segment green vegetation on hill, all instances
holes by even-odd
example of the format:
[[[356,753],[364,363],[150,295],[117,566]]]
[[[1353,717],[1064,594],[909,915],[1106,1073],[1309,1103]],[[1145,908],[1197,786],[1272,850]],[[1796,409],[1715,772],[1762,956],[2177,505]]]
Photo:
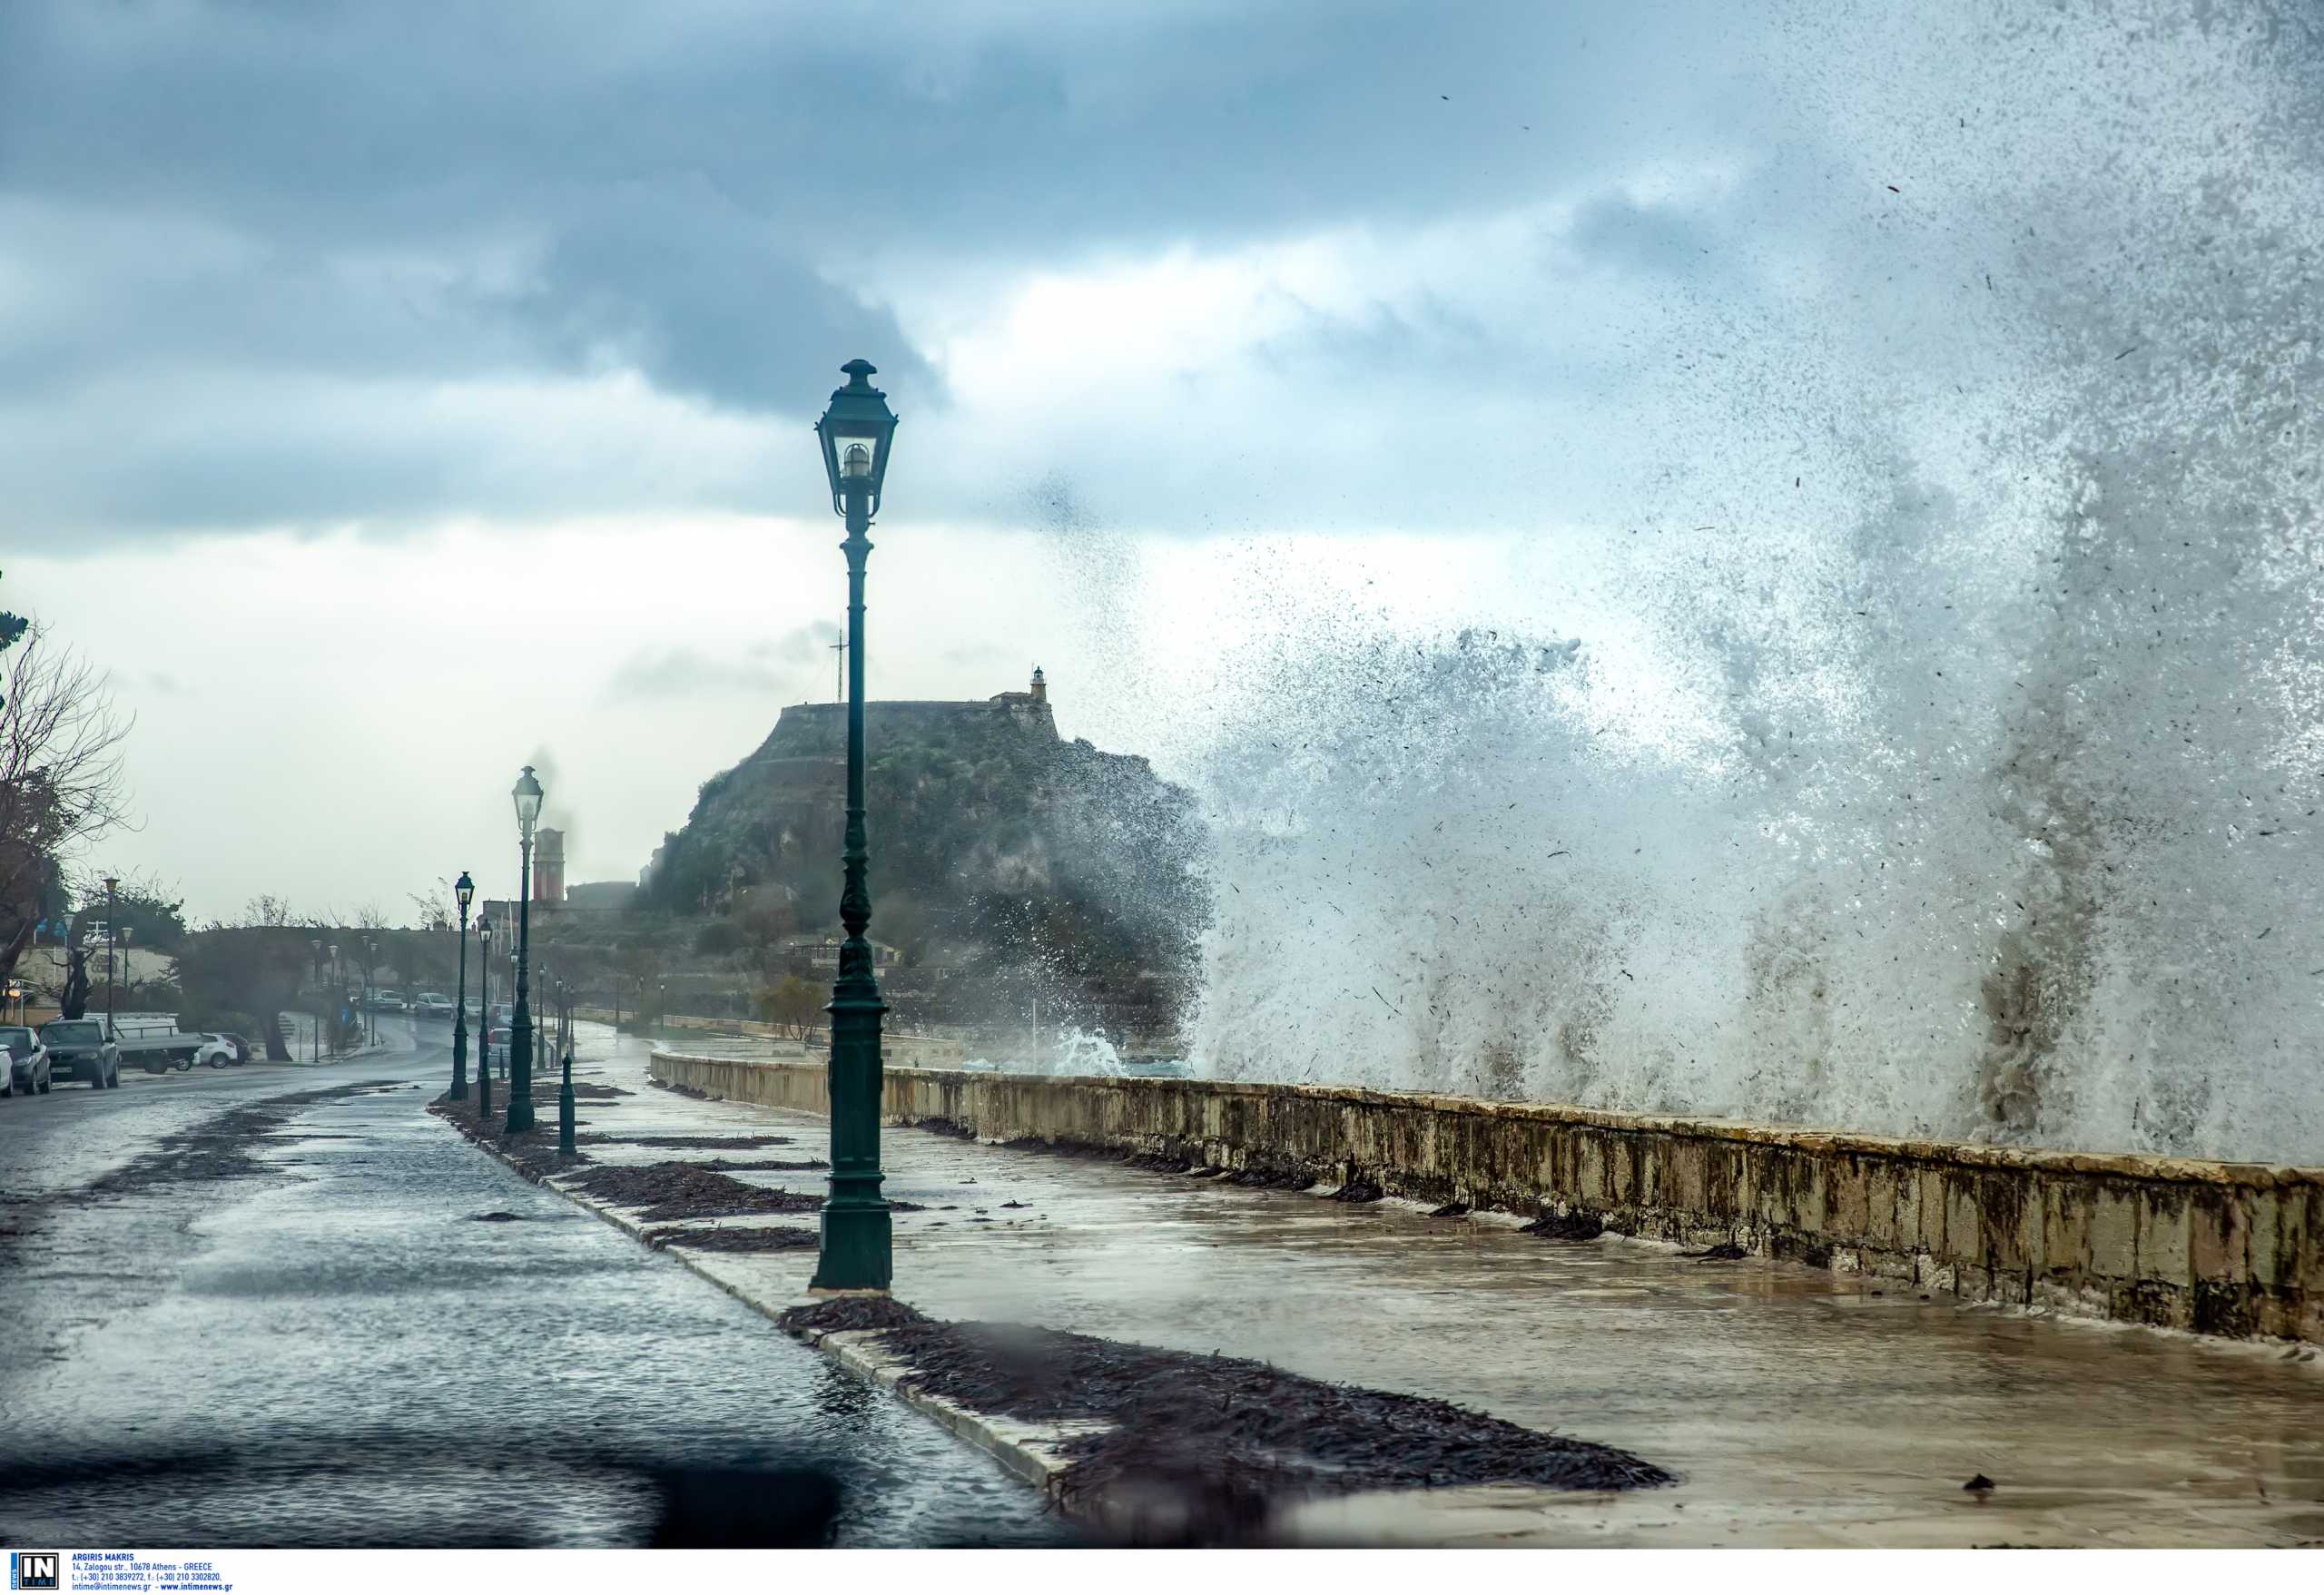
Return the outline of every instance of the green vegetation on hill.
[[[874,938],[899,948],[906,969],[934,966],[1039,980],[1069,1003],[1072,994],[1151,976],[1168,985],[1188,975],[1204,900],[1196,872],[1201,832],[1188,793],[1155,776],[1146,760],[1059,739],[1046,706],[1012,696],[1013,702],[870,704],[866,712]],[[840,704],[788,707],[762,747],[704,784],[685,827],[667,836],[646,888],[653,904],[674,912],[725,916],[749,940],[835,930],[844,800],[844,722]]]

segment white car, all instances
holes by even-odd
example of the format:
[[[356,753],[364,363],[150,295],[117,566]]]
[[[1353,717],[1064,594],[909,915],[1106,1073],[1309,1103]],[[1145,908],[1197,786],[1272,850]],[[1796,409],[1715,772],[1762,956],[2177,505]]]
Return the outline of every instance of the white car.
[[[453,1016],[454,1005],[448,997],[439,992],[422,992],[417,999],[415,1010],[419,1017],[433,1019],[449,1019]]]
[[[0,1095],[45,1093],[51,1089],[52,1075],[49,1056],[38,1035],[28,1027],[0,1027]]]
[[[205,1064],[214,1068],[223,1068],[240,1062],[240,1051],[234,1043],[223,1035],[213,1033],[203,1033],[202,1043],[193,1052],[192,1060],[195,1065]]]

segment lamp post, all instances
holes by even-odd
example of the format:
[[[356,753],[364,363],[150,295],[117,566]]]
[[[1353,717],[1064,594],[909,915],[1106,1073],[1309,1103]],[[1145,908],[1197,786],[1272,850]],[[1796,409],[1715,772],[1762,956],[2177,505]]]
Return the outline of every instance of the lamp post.
[[[511,1083],[505,1133],[514,1134],[532,1128],[536,1123],[531,1095],[532,1036],[528,998],[530,862],[534,834],[545,794],[532,766],[527,765],[511,792],[520,832],[520,867],[519,924],[516,951],[515,997],[511,1029]]]
[[[820,1255],[811,1287],[828,1290],[886,1290],[891,1280],[891,1218],[881,1191],[879,1137],[882,1088],[881,1019],[886,1007],[879,991],[872,950],[864,934],[871,916],[864,788],[865,568],[872,546],[866,534],[879,507],[897,418],[868,379],[877,369],[859,358],[841,368],[850,381],[835,392],[817,428],[835,513],[844,517],[849,586],[847,791],[841,919],[847,934],[840,950],[832,1000],[828,1078],[831,1120],[831,1191],[822,1213]]]
[[[107,892],[106,1012],[108,1039],[118,1039],[114,1021],[113,980],[116,940],[116,900],[117,878],[106,876],[103,881]]]
[[[478,933],[480,944],[479,1041],[477,1078],[479,1122],[489,1118],[492,1112],[492,1088],[489,1049],[490,1021],[489,984],[493,928],[488,919],[478,915]]]
[[[575,1152],[576,1108],[572,1075],[573,1056],[566,989],[561,980],[557,989],[560,1041],[562,1052],[562,1076],[558,1100],[559,1120],[558,1149],[561,1156],[572,1156]]]
[[[322,953],[324,945],[320,938],[310,938],[310,968],[315,995],[314,1014],[315,1025],[310,1049],[310,1061],[320,1064],[321,1052],[320,1042],[323,1024],[322,1010]]]
[[[466,951],[469,910],[474,895],[474,886],[468,873],[464,871],[453,887],[458,915],[458,975],[457,990],[454,1048],[454,1073],[449,1096],[452,1100],[465,1100],[468,1095],[466,1071],[468,1052],[468,1033],[465,1012]]]
[[[340,948],[337,944],[330,944],[328,949],[332,981],[331,1021],[334,1031],[334,1053],[337,1049],[339,1018],[344,1000],[344,983]]]
[[[362,1005],[367,1045],[377,1045],[376,1019],[376,999],[373,983],[376,962],[376,944],[374,936],[367,933],[362,939],[364,951],[362,989]]]

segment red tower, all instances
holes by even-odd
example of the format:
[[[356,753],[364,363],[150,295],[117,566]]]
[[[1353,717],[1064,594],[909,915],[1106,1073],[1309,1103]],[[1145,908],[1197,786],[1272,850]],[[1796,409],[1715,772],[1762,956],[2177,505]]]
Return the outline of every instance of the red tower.
[[[560,830],[544,827],[537,832],[533,872],[532,901],[537,903],[563,903],[566,893],[564,849],[564,834]]]

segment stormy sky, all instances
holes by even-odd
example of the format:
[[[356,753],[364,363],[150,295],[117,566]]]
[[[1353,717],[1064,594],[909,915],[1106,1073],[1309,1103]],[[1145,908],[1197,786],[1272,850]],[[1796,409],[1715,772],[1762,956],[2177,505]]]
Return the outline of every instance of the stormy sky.
[[[842,573],[809,426],[850,356],[870,357],[903,419],[873,571],[875,694],[981,697],[1049,667],[1067,734],[1166,756],[1177,694],[1204,693],[1264,617],[1250,584],[1327,606],[1353,591],[1421,625],[1512,613],[1513,586],[1555,595],[1553,623],[1621,646],[1620,594],[1587,575],[1643,518],[1715,526],[1779,481],[1804,516],[1836,513],[1865,461],[1907,449],[1926,471],[1975,451],[1972,429],[1927,420],[1932,406],[2007,407],[2042,354],[2148,333],[2108,325],[2087,270],[2221,139],[2264,173],[2289,107],[2315,103],[2316,25],[2297,5],[1722,5],[1000,3],[847,7],[709,1],[468,4],[18,0],[0,8],[0,595],[107,666],[139,723],[130,758],[143,823],[84,861],[161,872],[210,915],[272,891],[306,909],[384,905],[466,866],[500,890],[514,852],[506,792],[521,763],[542,763],[575,841],[574,879],[629,878],[704,779],[754,746],[782,703],[829,696]]]

